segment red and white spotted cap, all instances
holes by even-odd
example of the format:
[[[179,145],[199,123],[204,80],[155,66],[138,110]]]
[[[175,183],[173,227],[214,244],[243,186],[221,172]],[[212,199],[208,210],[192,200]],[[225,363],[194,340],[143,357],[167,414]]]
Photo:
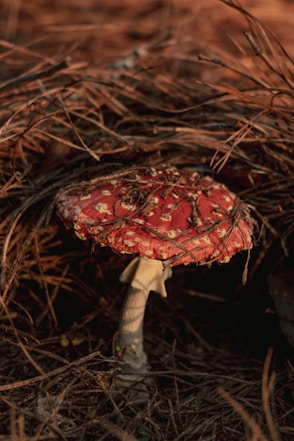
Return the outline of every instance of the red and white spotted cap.
[[[159,169],[151,168],[143,171],[131,173],[107,180],[103,179],[68,187],[60,191],[56,198],[58,214],[66,226],[74,229],[77,236],[84,240],[89,240],[102,246],[109,246],[115,251],[121,253],[132,253],[152,259],[164,261],[171,266],[190,263],[205,264],[213,262],[228,262],[235,253],[252,248],[253,225],[248,208],[240,199],[223,185],[214,181],[209,177],[201,177],[195,172],[188,170],[180,171],[174,168]]]

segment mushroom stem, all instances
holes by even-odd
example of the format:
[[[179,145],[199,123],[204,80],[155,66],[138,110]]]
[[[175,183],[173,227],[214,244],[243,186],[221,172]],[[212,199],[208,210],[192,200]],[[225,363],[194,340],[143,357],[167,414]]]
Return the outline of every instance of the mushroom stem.
[[[166,292],[164,284],[165,280],[172,275],[169,267],[165,268],[162,262],[158,260],[141,257],[135,257],[123,272],[120,278],[121,282],[126,282],[130,284],[128,289],[123,307],[121,319],[118,332],[114,345],[114,353],[123,363],[121,379],[130,383],[138,380],[140,376],[148,371],[149,366],[143,345],[143,327],[146,305],[150,291],[155,291],[160,293],[161,295],[166,296]]]
[[[124,303],[117,337],[115,343],[115,355],[124,362],[122,369],[122,374],[125,379],[130,376],[136,381],[136,378],[132,376],[146,373],[149,367],[143,345],[143,324],[146,305],[149,294],[148,290],[133,288],[135,287],[130,286],[126,294],[125,302]]]

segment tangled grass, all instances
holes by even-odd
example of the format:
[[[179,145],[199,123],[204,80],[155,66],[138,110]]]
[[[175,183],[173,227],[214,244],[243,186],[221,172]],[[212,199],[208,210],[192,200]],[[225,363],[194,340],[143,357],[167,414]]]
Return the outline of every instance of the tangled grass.
[[[287,3],[289,14],[283,12],[284,2],[272,2],[264,16],[277,29],[274,33],[245,7],[232,0],[215,2],[214,6],[188,1],[181,3],[152,1],[141,4],[126,0],[123,6],[114,0],[107,6],[91,0],[82,8],[73,0],[62,8],[44,0],[38,0],[34,5],[3,2],[3,16],[7,17],[0,43],[1,68],[0,139],[1,334],[0,439],[23,440],[57,439],[192,440],[232,441],[237,440],[291,440],[293,436],[293,371],[290,347],[280,333],[268,288],[268,276],[274,273],[282,280],[293,264],[294,187],[293,132],[293,59],[290,53],[291,3]],[[250,205],[256,224],[256,245],[251,257],[246,288],[240,282],[245,256],[238,256],[225,267],[199,268],[178,268],[168,287],[168,301],[152,297],[146,319],[146,343],[153,369],[150,375],[154,380],[148,400],[132,390],[115,390],[116,361],[111,355],[111,341],[118,319],[124,288],[116,281],[127,259],[103,249],[90,250],[65,231],[55,214],[54,197],[66,185],[131,169],[135,165],[159,165],[163,163],[179,167],[190,166],[224,183]],[[290,306],[294,301],[292,292],[286,293]],[[225,37],[224,28],[230,29],[230,39]]]

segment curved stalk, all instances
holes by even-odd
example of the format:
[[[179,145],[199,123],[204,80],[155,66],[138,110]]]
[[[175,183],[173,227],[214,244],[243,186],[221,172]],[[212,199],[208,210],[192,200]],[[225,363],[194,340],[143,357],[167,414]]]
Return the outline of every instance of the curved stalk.
[[[129,283],[130,285],[126,295],[117,336],[114,342],[114,353],[123,363],[120,379],[128,383],[136,381],[145,373],[148,371],[149,366],[146,354],[144,351],[143,326],[146,306],[150,291],[155,291],[160,293],[161,295],[166,296],[166,292],[164,284],[165,280],[172,275],[169,267],[165,268],[162,262],[154,259],[149,259],[142,257],[137,257],[129,264],[120,277],[121,281]]]
[[[143,327],[144,317],[149,291],[137,289],[130,286],[127,292],[123,308],[117,337],[115,341],[114,350],[116,356],[124,362],[122,369],[122,375],[124,378],[129,377],[134,381],[142,374],[146,373],[149,367],[146,354],[144,351],[143,334]]]

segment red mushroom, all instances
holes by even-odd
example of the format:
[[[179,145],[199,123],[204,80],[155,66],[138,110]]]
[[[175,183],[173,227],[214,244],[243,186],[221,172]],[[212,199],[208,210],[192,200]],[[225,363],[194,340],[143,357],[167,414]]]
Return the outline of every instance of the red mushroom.
[[[155,291],[166,297],[164,282],[171,274],[171,266],[194,263],[199,265],[210,264],[215,261],[227,263],[236,252],[251,249],[253,228],[248,207],[222,184],[215,182],[209,177],[200,177],[197,173],[190,170],[179,171],[174,168],[159,169],[151,168],[140,172],[134,172],[110,179],[102,179],[69,187],[59,192],[56,198],[58,214],[67,227],[73,227],[78,237],[105,246],[110,246],[115,252],[137,254],[121,275],[121,281],[129,283],[129,288],[127,293],[117,337],[114,345],[115,353],[123,362],[123,374],[137,377],[148,369],[147,358],[143,348],[143,323],[146,304],[150,291]]]

